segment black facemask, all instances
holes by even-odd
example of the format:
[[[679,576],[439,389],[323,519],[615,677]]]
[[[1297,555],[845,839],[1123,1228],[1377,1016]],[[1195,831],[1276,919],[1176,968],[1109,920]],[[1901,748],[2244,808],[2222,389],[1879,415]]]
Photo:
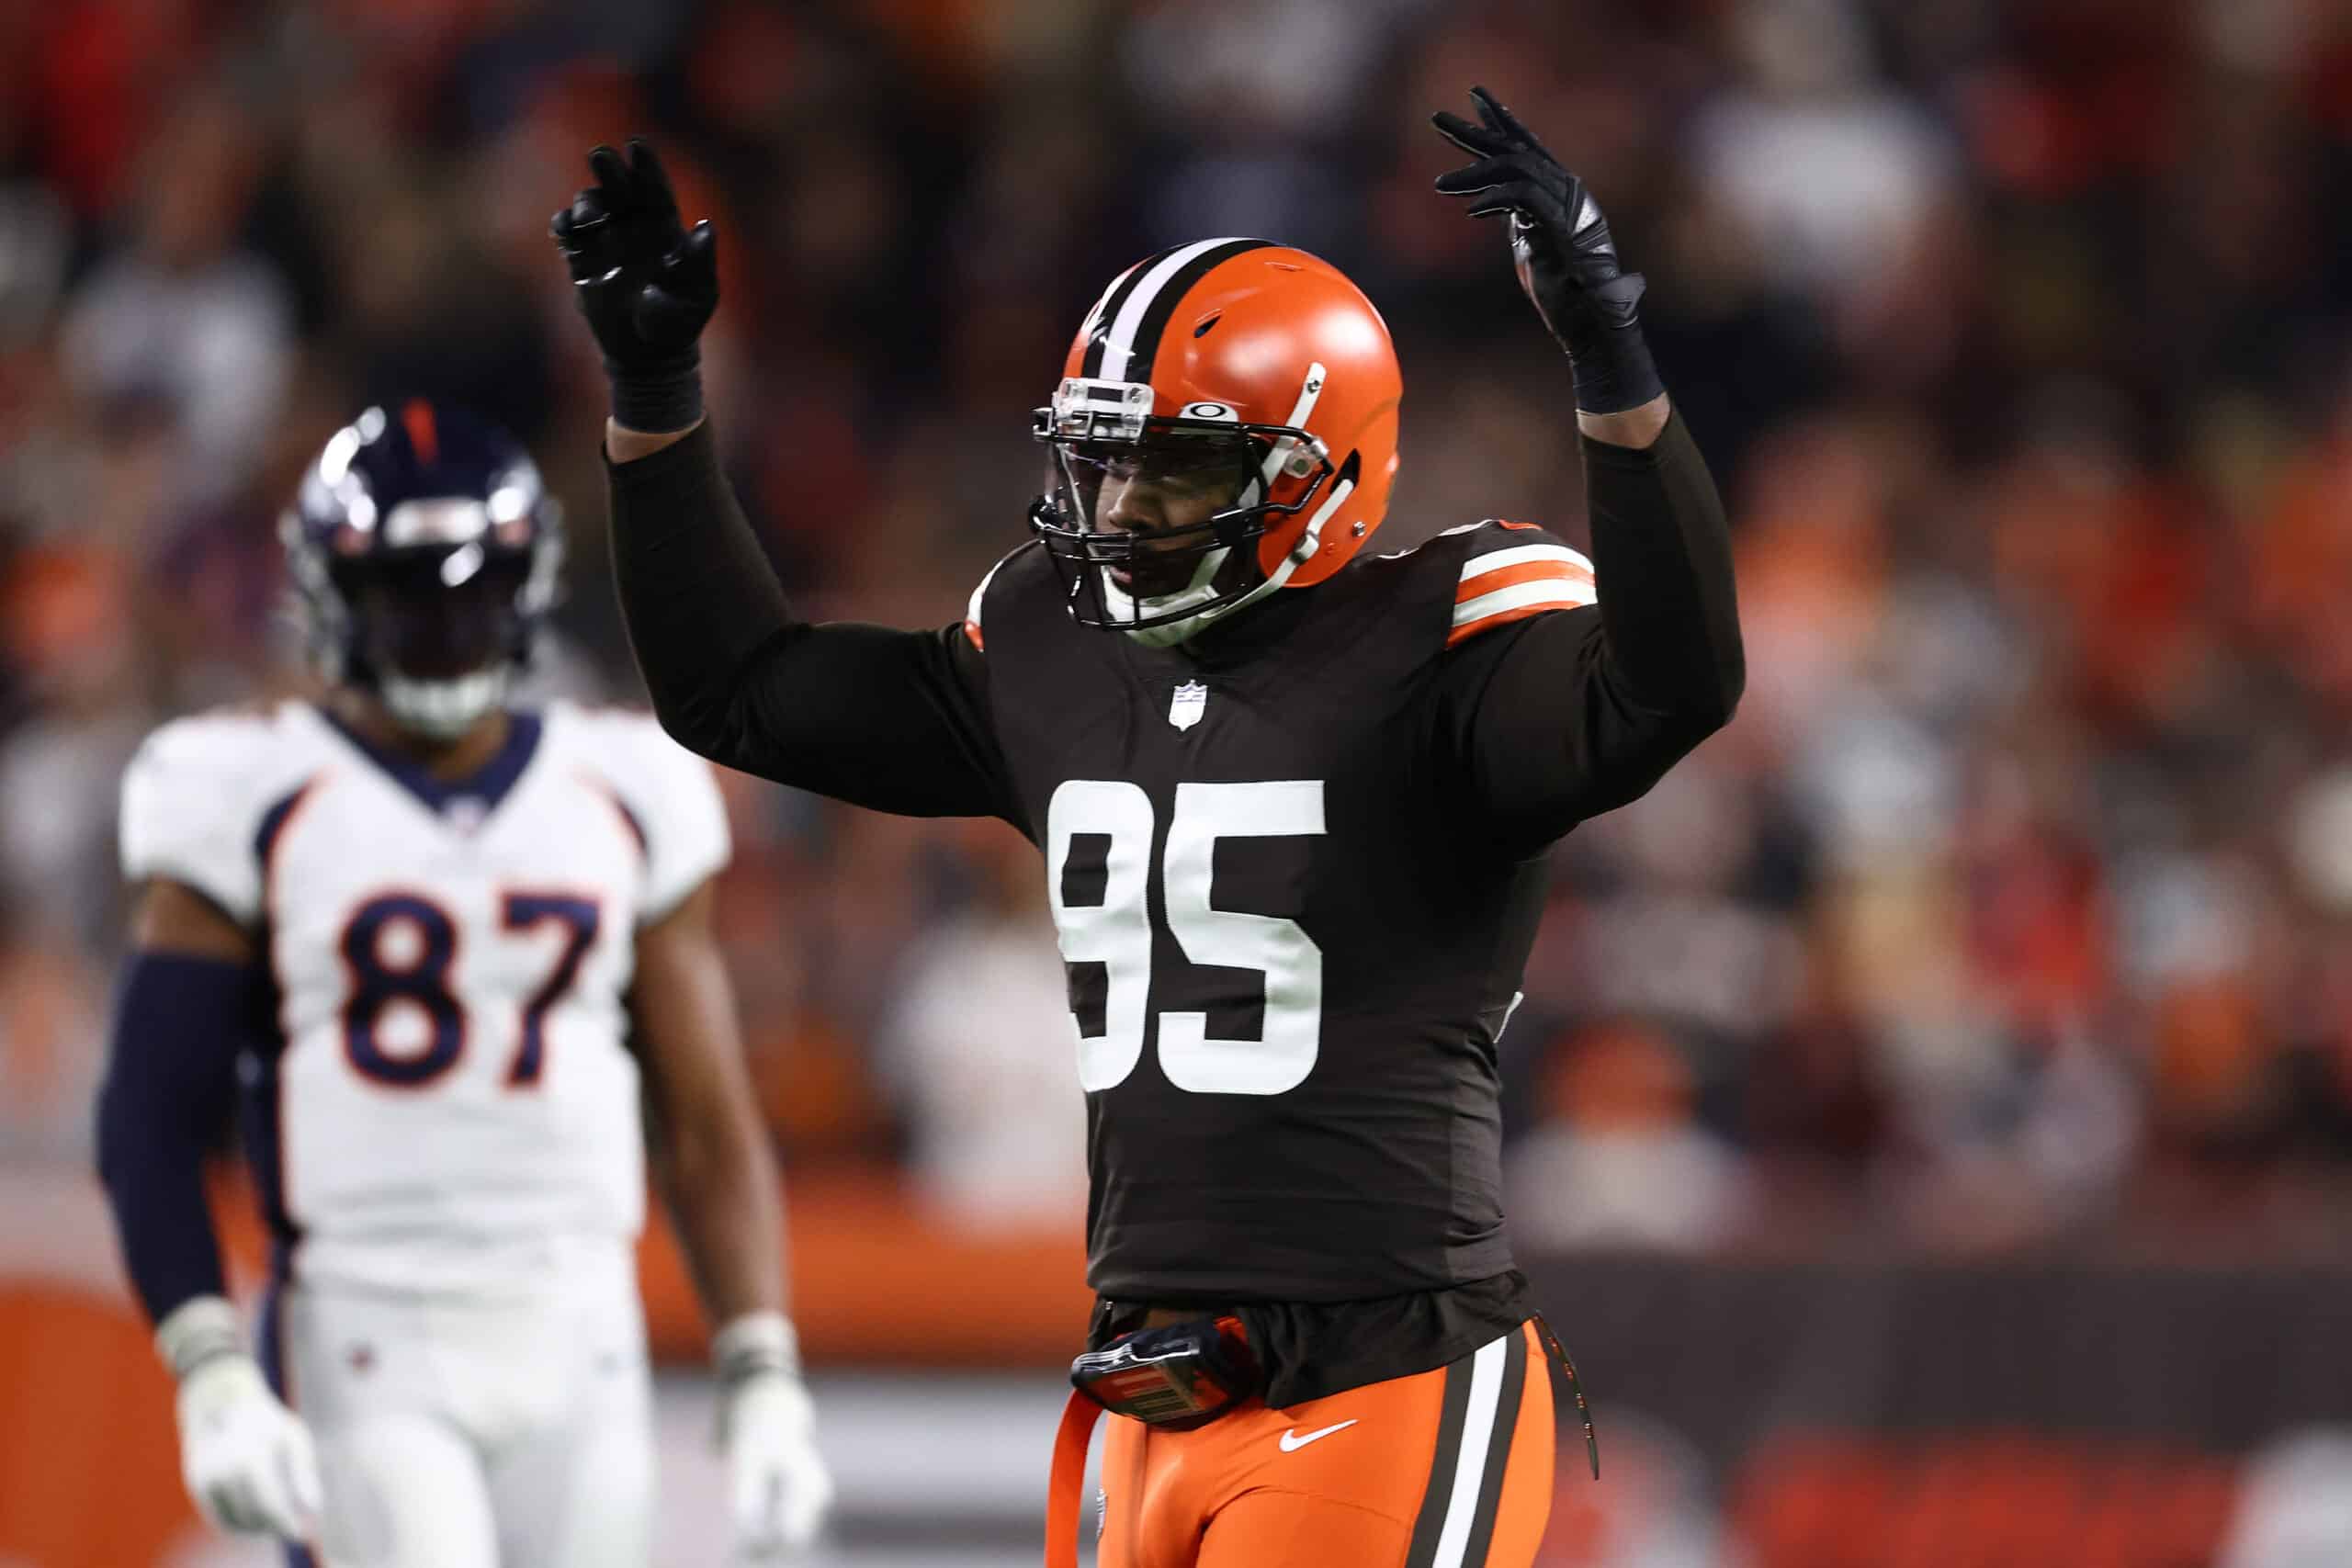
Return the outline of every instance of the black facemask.
[[[336,572],[356,621],[356,649],[371,670],[425,682],[456,679],[514,659],[523,647],[523,626],[516,602],[531,570],[528,556],[519,552],[483,552],[471,544],[453,551],[420,550],[378,558]]]

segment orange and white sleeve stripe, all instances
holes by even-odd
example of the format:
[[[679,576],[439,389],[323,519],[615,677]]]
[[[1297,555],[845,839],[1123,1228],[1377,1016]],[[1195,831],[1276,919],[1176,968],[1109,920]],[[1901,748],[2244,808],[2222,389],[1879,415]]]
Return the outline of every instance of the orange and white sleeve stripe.
[[[1559,544],[1542,543],[1507,548],[1472,558],[1462,569],[1447,644],[1449,648],[1497,626],[1548,612],[1593,604],[1598,601],[1592,563],[1579,552]]]

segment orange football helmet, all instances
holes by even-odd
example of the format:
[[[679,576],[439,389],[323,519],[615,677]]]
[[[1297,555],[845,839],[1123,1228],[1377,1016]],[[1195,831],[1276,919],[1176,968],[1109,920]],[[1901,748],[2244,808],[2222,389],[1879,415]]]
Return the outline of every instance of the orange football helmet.
[[[1297,250],[1253,239],[1210,239],[1166,250],[1124,271],[1094,303],[1075,338],[1051,406],[1035,411],[1033,434],[1053,452],[1053,487],[1031,507],[1030,524],[1067,581],[1072,615],[1083,624],[1125,630],[1151,644],[1173,644],[1277,589],[1313,586],[1350,560],[1384,519],[1396,466],[1401,375],[1386,324],[1363,293],[1330,264]],[[1206,519],[1148,531],[1108,525],[1096,509],[1106,479],[1132,484],[1139,476],[1175,486],[1216,486]]]

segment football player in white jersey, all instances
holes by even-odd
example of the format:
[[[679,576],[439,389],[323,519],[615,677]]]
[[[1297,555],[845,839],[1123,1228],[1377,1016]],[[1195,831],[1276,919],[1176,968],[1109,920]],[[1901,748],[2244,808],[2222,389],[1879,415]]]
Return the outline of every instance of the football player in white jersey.
[[[742,1070],[732,998],[711,932],[711,880],[729,852],[714,778],[646,718],[553,704],[540,712],[509,706],[508,690],[553,595],[560,546],[556,510],[522,448],[481,423],[420,402],[366,412],[326,445],[281,530],[329,693],[324,699],[183,718],[154,732],[124,777],[123,871],[140,887],[99,1116],[99,1158],[131,1277],[177,1382],[184,1475],[203,1513],[225,1529],[272,1533],[340,1568],[642,1568],[650,1560],[651,1450],[649,1372],[633,1265],[650,1124],[661,1182],[712,1323],[739,1560],[769,1561],[809,1540],[831,1495],[785,1303],[778,1182]],[[273,1283],[252,1350],[227,1300],[198,1168],[234,1111],[276,1242]]]

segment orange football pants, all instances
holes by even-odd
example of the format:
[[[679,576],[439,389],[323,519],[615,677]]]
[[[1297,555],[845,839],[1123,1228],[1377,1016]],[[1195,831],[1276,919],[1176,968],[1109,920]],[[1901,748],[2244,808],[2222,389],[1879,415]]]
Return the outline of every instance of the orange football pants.
[[[1170,1433],[1125,1417],[1110,1419],[1102,1472],[1105,1507],[1097,1568],[1529,1568],[1548,1519],[1554,1480],[1554,1411],[1545,1351],[1530,1322],[1442,1369],[1356,1388],[1279,1410],[1254,1399],[1200,1428]]]

